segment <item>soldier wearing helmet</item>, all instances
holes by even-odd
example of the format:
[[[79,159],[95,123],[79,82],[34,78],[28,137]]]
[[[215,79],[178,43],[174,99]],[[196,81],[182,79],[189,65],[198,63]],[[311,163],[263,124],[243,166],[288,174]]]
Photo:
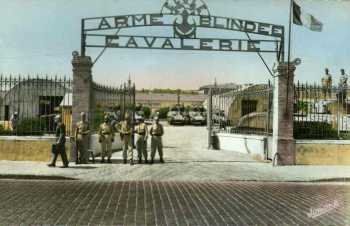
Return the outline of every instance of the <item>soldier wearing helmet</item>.
[[[105,161],[105,157],[106,155],[108,159],[107,160],[108,163],[111,163],[112,148],[112,144],[114,141],[114,131],[110,123],[110,119],[109,115],[105,115],[104,118],[104,122],[100,125],[98,135],[99,133],[99,142],[101,145],[101,163],[104,163]]]
[[[76,146],[76,150],[79,154],[79,159],[76,159],[77,163],[86,164],[88,163],[88,158],[89,158],[88,154],[89,136],[90,132],[89,128],[89,124],[87,121],[86,113],[85,112],[81,112],[81,121],[79,121],[76,125],[75,136]]]
[[[52,146],[52,158],[50,164],[47,165],[50,167],[55,167],[56,165],[56,161],[59,154],[61,155],[61,158],[63,162],[63,168],[67,168],[69,163],[67,157],[65,148],[66,136],[65,126],[61,119],[60,115],[56,115],[54,119],[57,126],[56,127],[56,140],[54,144]]]
[[[133,165],[134,164],[133,159],[133,145],[132,141],[133,129],[133,124],[131,118],[131,116],[129,112],[126,112],[125,115],[125,119],[121,122],[119,126],[119,130],[122,142],[123,150],[123,156],[124,164],[128,163],[127,162],[127,158],[129,161],[130,165]]]

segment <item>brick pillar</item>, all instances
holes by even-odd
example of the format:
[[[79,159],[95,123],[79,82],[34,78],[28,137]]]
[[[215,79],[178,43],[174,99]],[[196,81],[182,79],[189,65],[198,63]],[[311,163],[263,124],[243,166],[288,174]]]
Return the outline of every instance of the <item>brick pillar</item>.
[[[91,58],[87,56],[74,56],[72,61],[73,69],[73,91],[72,114],[72,122],[73,132],[75,131],[75,127],[76,123],[80,120],[80,113],[85,112],[89,121],[91,126],[92,120],[92,101],[93,103],[92,96],[92,72],[91,74],[92,63]],[[75,153],[72,153],[71,159],[75,161]]]
[[[278,153],[277,165],[295,165],[295,142],[293,137],[293,133],[294,93],[294,77],[295,65],[290,63],[289,66],[289,76],[288,73],[288,63],[280,63],[278,67],[278,75],[275,79],[274,84],[273,109],[273,152],[274,154]]]

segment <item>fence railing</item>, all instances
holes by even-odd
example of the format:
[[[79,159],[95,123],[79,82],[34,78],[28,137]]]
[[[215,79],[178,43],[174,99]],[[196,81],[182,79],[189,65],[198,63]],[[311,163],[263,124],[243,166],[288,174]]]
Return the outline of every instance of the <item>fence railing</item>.
[[[117,88],[93,83],[94,105],[94,111],[93,130],[96,130],[103,121],[104,116],[107,114],[109,115],[111,119],[113,124],[120,121],[124,118],[126,111],[129,111],[133,118],[134,117],[135,101],[135,92],[136,94],[135,84],[132,85],[130,81],[124,84]]]
[[[322,86],[314,84],[302,84],[298,82],[294,87],[294,138],[299,139],[349,139],[350,123],[350,109],[349,90],[346,85],[332,86]]]
[[[53,133],[55,129],[54,116],[58,113],[62,113],[62,117],[67,125],[67,134],[71,133],[69,124],[71,115],[71,108],[67,109],[67,107],[71,106],[71,95],[69,95],[72,91],[72,80],[65,76],[44,76],[40,75],[34,76],[11,76],[0,75],[0,135],[41,135]]]
[[[272,134],[272,87],[269,81],[267,84],[250,85],[245,87],[241,87],[237,89],[233,89],[230,91],[221,92],[219,88],[212,91],[212,109],[213,113],[212,118],[212,123],[216,131],[228,133],[255,134]]]
[[[55,115],[61,114],[62,119],[66,126],[66,132],[68,136],[73,135],[72,126],[72,117],[73,83],[71,79],[64,76],[19,76],[8,76],[0,75],[0,135],[16,135],[23,136],[53,134],[56,126],[54,120]],[[92,87],[93,105],[93,128],[95,131],[103,120],[105,114],[109,114],[113,121],[117,122],[123,119],[126,111],[130,111],[133,117],[135,105],[135,85],[128,82],[117,88],[101,85],[94,83]]]

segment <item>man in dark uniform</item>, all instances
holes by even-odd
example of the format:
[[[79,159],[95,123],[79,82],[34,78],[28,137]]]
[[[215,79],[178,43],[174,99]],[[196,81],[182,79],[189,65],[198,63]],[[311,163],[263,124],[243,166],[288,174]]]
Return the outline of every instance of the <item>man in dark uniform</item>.
[[[348,77],[345,73],[345,70],[343,69],[341,69],[341,73],[339,85],[339,90],[338,99],[344,103],[345,105],[345,101],[347,96],[348,85],[347,83],[348,81]]]
[[[61,118],[59,114],[55,117],[56,129],[56,141],[52,146],[52,158],[50,164],[47,165],[50,167],[55,167],[56,165],[56,161],[59,154],[61,155],[61,158],[63,162],[63,167],[61,168],[67,168],[69,163],[67,157],[65,147],[66,138],[65,127],[64,123],[61,122]]]

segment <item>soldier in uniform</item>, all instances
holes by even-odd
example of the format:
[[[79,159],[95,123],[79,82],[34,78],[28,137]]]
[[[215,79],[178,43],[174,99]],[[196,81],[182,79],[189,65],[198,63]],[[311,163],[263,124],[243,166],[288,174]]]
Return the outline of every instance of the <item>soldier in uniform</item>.
[[[69,163],[67,157],[65,148],[66,136],[65,127],[64,123],[61,122],[61,118],[58,114],[55,118],[56,128],[56,142],[53,144],[52,149],[52,158],[50,164],[47,165],[50,167],[55,167],[56,165],[56,161],[59,153],[61,156],[61,158],[63,162],[63,168],[67,168]]]
[[[326,98],[328,93],[329,98],[331,98],[331,93],[332,81],[332,77],[329,73],[329,69],[327,67],[325,70],[325,75],[322,79],[322,85],[324,98]]]
[[[106,154],[108,159],[107,162],[110,163],[111,163],[112,148],[112,144],[114,141],[114,131],[110,123],[110,119],[108,115],[105,115],[104,118],[104,123],[101,124],[99,128],[99,141],[101,145],[101,163],[102,163],[106,162],[104,161]]]
[[[164,131],[163,127],[159,122],[159,118],[157,117],[155,117],[154,122],[150,130],[151,138],[151,162],[149,163],[153,164],[156,151],[157,149],[159,154],[160,159],[160,163],[164,163],[163,156],[163,152],[162,147],[163,149],[162,141],[162,137],[164,133]]]
[[[138,126],[136,128],[136,133],[138,134],[138,138],[137,139],[136,144],[138,155],[138,163],[142,164],[142,154],[146,163],[148,163],[147,156],[147,147],[148,131],[147,126],[144,122],[144,117],[140,118],[140,122]]]
[[[12,116],[10,118],[11,126],[13,132],[14,130],[15,134],[17,132],[18,118],[18,112],[14,112]]]
[[[127,162],[127,157],[129,160],[130,165],[133,165],[133,145],[132,140],[133,130],[133,126],[131,120],[130,114],[127,111],[125,114],[125,118],[119,125],[120,129],[119,130],[122,142],[123,150],[123,160],[125,165]]]
[[[79,154],[79,159],[77,159],[77,163],[86,164],[88,163],[88,159],[89,157],[88,153],[89,137],[90,130],[89,129],[89,124],[86,119],[86,115],[85,112],[81,112],[81,121],[79,121],[76,125],[75,135],[76,147],[77,150],[76,150]]]
[[[341,73],[339,85],[339,99],[343,101],[346,99],[347,95],[347,90],[348,86],[347,81],[348,81],[348,77],[345,73],[345,70],[343,69],[341,69]]]

